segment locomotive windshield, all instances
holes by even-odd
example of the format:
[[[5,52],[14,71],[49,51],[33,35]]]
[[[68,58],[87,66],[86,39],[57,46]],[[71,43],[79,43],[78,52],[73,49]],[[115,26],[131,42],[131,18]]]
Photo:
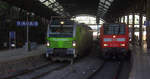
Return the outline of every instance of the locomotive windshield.
[[[104,26],[104,33],[105,35],[109,35],[113,34],[116,35],[121,34],[125,34],[125,24],[104,24],[103,28]]]
[[[49,37],[73,37],[73,27],[65,27],[65,25],[63,26],[58,25],[58,26],[53,27],[49,27]]]

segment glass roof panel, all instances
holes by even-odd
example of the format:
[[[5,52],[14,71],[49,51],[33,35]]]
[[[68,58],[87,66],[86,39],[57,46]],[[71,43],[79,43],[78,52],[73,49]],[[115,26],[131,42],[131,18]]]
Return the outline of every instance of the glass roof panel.
[[[53,8],[53,11],[57,11],[58,9],[57,8]]]
[[[38,0],[43,3],[43,2],[47,0]]]
[[[61,9],[62,9],[62,6],[59,6],[56,8]]]
[[[115,0],[100,0],[97,13],[99,17],[100,16],[103,17],[111,5],[111,3]],[[99,14],[100,14],[100,15],[99,16]]]
[[[48,0],[52,3],[55,3],[57,1],[55,0]]]
[[[63,9],[60,9],[60,11],[63,11]]]
[[[109,7],[111,4],[107,1],[106,2],[106,3]]]
[[[58,6],[59,6],[59,3],[57,2],[53,5]]]
[[[113,2],[115,0],[110,0],[108,1]]]
[[[45,4],[47,6],[49,6],[50,2],[48,1],[47,1],[42,4]]]
[[[64,8],[59,4],[60,3],[55,0],[38,0],[43,4],[57,13],[62,15],[66,15],[67,13],[65,11],[64,13]],[[68,15],[69,15],[70,14],[68,14]]]
[[[56,13],[60,13],[57,9]]]
[[[51,4],[47,7],[52,8],[53,8],[53,5]]]
[[[108,9],[109,7],[105,5],[104,7]]]
[[[106,1],[104,0],[99,0],[104,3]]]

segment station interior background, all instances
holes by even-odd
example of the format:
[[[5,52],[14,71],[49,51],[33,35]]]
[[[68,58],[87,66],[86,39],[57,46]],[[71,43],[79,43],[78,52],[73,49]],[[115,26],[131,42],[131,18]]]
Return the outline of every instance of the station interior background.
[[[96,22],[96,16],[89,15],[83,14],[82,15],[78,15],[73,18],[74,20],[80,23],[84,23],[89,25],[93,30],[93,36],[95,40],[97,37],[97,35],[101,34],[99,33],[99,29],[104,22],[101,18],[100,23],[100,25],[97,25]],[[135,35],[139,40],[139,15],[137,15],[139,14],[135,15]],[[146,17],[144,15],[143,17],[143,41],[147,40],[146,39],[146,26],[144,26],[144,22],[146,21]],[[129,28],[130,36],[131,38],[131,34],[132,30],[131,31],[132,28],[132,22],[133,24],[132,19],[133,16],[132,15],[128,15],[129,17],[129,26],[130,30]],[[127,25],[127,16],[123,16],[121,19],[122,24],[123,22],[123,17],[125,17],[125,22]]]

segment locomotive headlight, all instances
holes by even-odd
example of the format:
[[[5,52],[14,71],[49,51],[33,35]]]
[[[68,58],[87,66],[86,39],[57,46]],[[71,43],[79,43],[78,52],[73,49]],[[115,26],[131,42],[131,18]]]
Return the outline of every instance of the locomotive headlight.
[[[104,44],[104,46],[108,46],[108,44]]]
[[[72,43],[73,48],[74,47],[76,46],[76,42],[74,40]]]
[[[120,46],[125,46],[125,44],[120,44]]]
[[[49,47],[50,45],[50,43],[48,41],[46,45]]]
[[[64,21],[62,21],[59,23],[63,25],[64,23]]]
[[[11,47],[15,47],[15,44],[11,44]]]

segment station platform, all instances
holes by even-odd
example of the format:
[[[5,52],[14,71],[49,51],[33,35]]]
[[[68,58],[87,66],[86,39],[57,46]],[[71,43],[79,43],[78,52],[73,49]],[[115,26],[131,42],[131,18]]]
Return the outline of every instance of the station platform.
[[[25,50],[25,48],[12,49],[0,51],[0,63],[7,62],[14,60],[18,60],[24,58],[38,55],[44,54],[44,52],[46,48],[44,45],[39,45],[41,46],[37,46],[37,48],[30,51],[29,52]]]
[[[45,52],[46,46],[42,45],[37,46],[35,49],[33,49],[30,51],[29,52],[24,49],[26,48],[22,48],[12,49],[0,51],[0,79],[4,79],[6,77],[11,76],[18,73],[18,72],[22,72],[26,70],[29,70],[30,68],[32,69],[34,67],[38,66],[37,64],[41,63],[40,64],[46,63],[43,60],[43,55]]]
[[[147,51],[146,44],[144,44],[143,47],[137,46],[138,45],[132,46],[131,45],[132,53],[132,68],[130,74],[129,79],[150,79],[150,52],[148,49]]]

